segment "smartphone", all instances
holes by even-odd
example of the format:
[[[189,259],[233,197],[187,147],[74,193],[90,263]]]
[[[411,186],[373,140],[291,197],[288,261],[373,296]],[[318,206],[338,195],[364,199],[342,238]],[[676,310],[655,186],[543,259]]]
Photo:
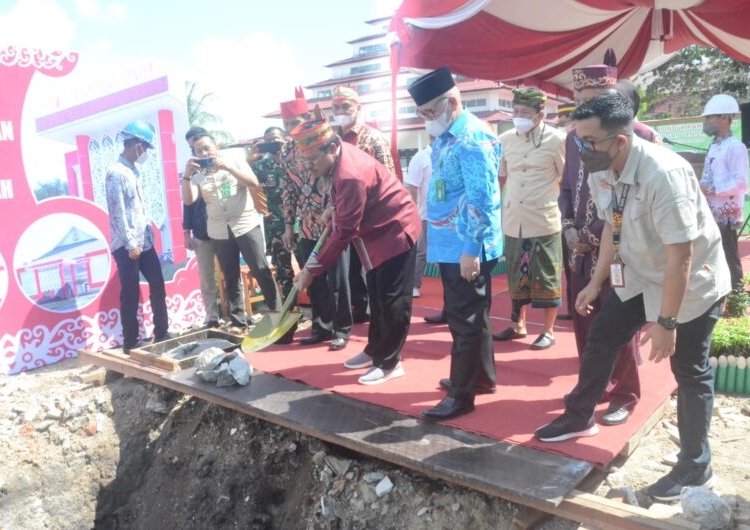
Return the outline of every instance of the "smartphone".
[[[210,168],[214,166],[214,159],[212,158],[197,158],[196,161],[201,168]]]
[[[263,142],[258,144],[258,153],[278,153],[281,149],[281,143],[273,141],[271,142]]]

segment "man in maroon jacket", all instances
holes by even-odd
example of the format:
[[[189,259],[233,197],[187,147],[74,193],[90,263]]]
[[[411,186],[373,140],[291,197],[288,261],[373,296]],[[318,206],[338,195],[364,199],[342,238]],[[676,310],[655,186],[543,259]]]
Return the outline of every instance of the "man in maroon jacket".
[[[343,366],[351,369],[370,368],[358,381],[365,385],[379,384],[405,374],[399,357],[410,327],[415,261],[415,246],[421,231],[421,221],[416,207],[409,193],[398,179],[379,162],[354,146],[341,141],[327,121],[315,120],[303,123],[291,132],[299,151],[299,161],[316,175],[331,179],[331,197],[333,205],[332,228],[330,235],[317,255],[313,254],[294,280],[300,290],[309,285],[314,277],[323,273],[352,242],[367,272],[366,277],[370,301],[371,318],[368,333],[368,342],[363,351],[346,361]]]

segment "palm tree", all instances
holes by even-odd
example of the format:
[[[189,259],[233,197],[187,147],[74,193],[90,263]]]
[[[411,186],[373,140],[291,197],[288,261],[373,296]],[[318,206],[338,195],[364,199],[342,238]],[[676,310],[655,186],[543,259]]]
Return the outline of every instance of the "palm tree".
[[[231,134],[222,128],[222,118],[212,113],[208,109],[209,103],[214,99],[215,95],[210,92],[202,92],[199,88],[197,83],[192,81],[186,82],[188,123],[190,127],[199,126],[208,130],[220,146],[226,146],[236,142]]]

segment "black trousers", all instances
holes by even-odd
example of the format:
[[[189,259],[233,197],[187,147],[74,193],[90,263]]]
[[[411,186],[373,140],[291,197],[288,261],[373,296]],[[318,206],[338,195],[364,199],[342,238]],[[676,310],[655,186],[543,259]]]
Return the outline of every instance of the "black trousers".
[[[353,244],[350,244],[348,249],[350,256],[350,261],[348,269],[348,281],[353,315],[355,320],[359,321],[363,320],[370,315],[370,310],[368,296],[368,289],[366,281],[367,274],[364,269],[359,256]]]
[[[363,351],[373,359],[373,365],[387,370],[394,368],[400,360],[402,349],[409,331],[410,326],[416,257],[416,245],[412,244],[411,249],[390,259],[369,271],[366,275],[371,314],[368,331],[368,343]]]
[[[263,236],[261,228],[257,226],[245,234],[236,237],[227,226],[229,238],[223,240],[213,239],[214,249],[224,277],[224,286],[229,308],[229,318],[234,326],[246,326],[247,322],[242,293],[240,289],[240,266],[239,259],[241,254],[250,269],[254,277],[258,282],[266,304],[271,311],[280,309],[281,305],[280,295],[265,257]]]
[[[112,252],[117,265],[118,275],[121,284],[120,303],[120,309],[123,337],[123,348],[133,348],[139,340],[140,334],[138,319],[137,315],[140,298],[140,272],[146,279],[149,286],[149,297],[153,316],[154,336],[157,340],[163,338],[168,334],[168,317],[164,279],[158,256],[154,248],[142,252],[138,259],[133,260],[129,257],[128,252],[123,246]]]
[[[675,352],[668,360],[678,386],[677,395],[677,414],[680,439],[680,450],[676,467],[684,471],[702,470],[710,461],[708,433],[712,415],[714,397],[713,378],[709,358],[713,329],[721,312],[723,298],[718,300],[702,315],[688,322],[682,322],[677,326]],[[581,359],[577,384],[565,399],[566,413],[586,422],[593,417],[596,405],[606,388],[621,349],[646,322],[646,317],[642,294],[623,302],[615,291],[607,299],[593,322]]]
[[[731,288],[734,290],[742,291],[743,287],[743,274],[741,262],[739,254],[738,243],[737,230],[730,228],[729,224],[719,225],[723,248],[730,271],[731,283]]]
[[[312,328],[311,335],[326,338],[343,338],[348,339],[352,325],[352,316],[348,278],[348,274],[350,262],[350,253],[348,247],[333,265],[322,275],[314,278],[307,291],[310,297],[312,318]],[[316,241],[311,239],[301,238],[298,244],[298,254],[301,264],[305,263],[315,247]]]
[[[489,315],[492,298],[491,273],[497,263],[497,259],[481,262],[479,276],[472,282],[468,282],[460,276],[460,263],[439,263],[440,272],[444,293],[444,307],[453,341],[451,351],[451,365],[450,370],[451,388],[449,395],[457,399],[473,401],[475,384],[495,386],[496,378],[493,343]]]

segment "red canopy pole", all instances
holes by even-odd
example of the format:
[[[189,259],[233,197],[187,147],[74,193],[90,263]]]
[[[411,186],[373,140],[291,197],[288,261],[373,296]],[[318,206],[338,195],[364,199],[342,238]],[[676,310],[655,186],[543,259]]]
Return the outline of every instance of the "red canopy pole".
[[[391,150],[397,177],[403,182],[403,175],[397,142],[398,126],[397,99],[397,90],[398,76],[400,65],[400,44],[395,38],[391,46],[390,64],[391,70],[391,111],[392,115],[391,124]]]

